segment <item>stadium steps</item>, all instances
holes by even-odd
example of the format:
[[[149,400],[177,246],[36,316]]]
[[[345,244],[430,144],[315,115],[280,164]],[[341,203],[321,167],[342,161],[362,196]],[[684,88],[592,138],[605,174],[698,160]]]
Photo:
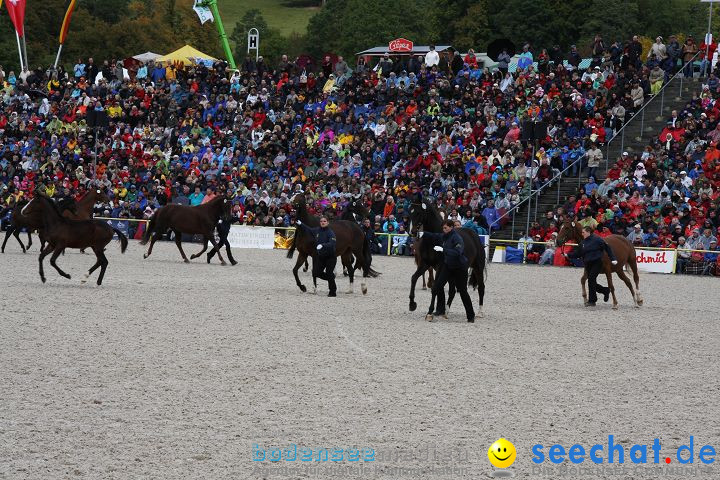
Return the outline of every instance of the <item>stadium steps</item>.
[[[610,159],[609,168],[613,165],[623,152],[637,153],[642,152],[653,136],[659,135],[674,109],[681,111],[696,92],[700,93],[702,89],[702,81],[698,79],[683,82],[682,97],[678,96],[680,92],[679,86],[669,86],[664,99],[661,113],[659,99],[647,106],[643,124],[637,119],[626,128],[624,140],[617,138],[608,146],[602,147],[603,155]],[[537,204],[537,210],[534,199],[529,213],[531,224],[537,217],[538,221],[549,211],[564,203],[571,194],[575,194],[578,190],[578,177],[570,175],[560,179],[560,201],[558,202],[558,188],[555,184],[543,192],[539,197]],[[511,219],[500,230],[493,233],[491,238],[495,240],[512,240],[520,237],[520,233],[526,230],[528,215],[527,204],[515,214],[515,229]],[[596,181],[599,185],[604,179],[607,172],[604,160],[597,171]],[[587,179],[587,168],[581,174],[580,186],[584,184]]]

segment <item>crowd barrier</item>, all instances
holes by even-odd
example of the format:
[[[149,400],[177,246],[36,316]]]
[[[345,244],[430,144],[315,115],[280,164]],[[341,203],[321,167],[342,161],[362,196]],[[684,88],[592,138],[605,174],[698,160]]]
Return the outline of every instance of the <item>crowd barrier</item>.
[[[233,225],[228,236],[228,240],[232,248],[288,249],[296,227],[262,227],[243,225]],[[671,274],[676,273],[678,252],[720,253],[716,251],[689,249],[679,249],[644,247],[635,249],[639,270],[645,272]],[[487,258],[493,263],[529,263],[528,254],[534,242],[519,240],[493,239],[486,235],[480,235],[486,251]],[[412,256],[411,236],[407,234],[381,232],[376,234],[379,246],[375,253],[390,256]],[[106,221],[127,234],[129,222],[148,223],[148,219],[131,219],[100,217],[94,218]],[[494,247],[491,258],[490,246]],[[575,246],[569,242],[567,246]],[[547,245],[547,241],[540,244]]]

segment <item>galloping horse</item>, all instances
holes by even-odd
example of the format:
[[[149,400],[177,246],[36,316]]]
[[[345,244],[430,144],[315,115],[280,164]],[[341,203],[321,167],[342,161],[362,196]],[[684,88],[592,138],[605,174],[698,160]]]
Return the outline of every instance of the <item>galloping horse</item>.
[[[613,309],[618,309],[618,304],[612,279],[612,273],[615,272],[619,278],[623,280],[631,292],[636,307],[640,307],[644,301],[640,294],[639,278],[635,248],[625,237],[618,235],[612,235],[603,238],[612,250],[618,263],[613,266],[607,254],[603,254],[603,271],[606,276],[613,300]],[[556,240],[556,245],[561,246],[567,242],[572,242],[579,245],[583,242],[582,227],[579,222],[572,221],[568,219],[563,222]],[[588,301],[586,288],[587,274],[586,269],[581,277],[582,293],[585,305]],[[626,264],[632,269],[635,289],[624,271]]]
[[[485,249],[476,233],[470,229],[458,228],[456,230],[463,240],[465,249],[464,253],[472,270],[469,279],[469,285],[478,289],[479,299],[478,317],[483,317],[482,307],[484,303],[486,259]],[[439,271],[443,263],[443,256],[433,250],[434,244],[420,237],[415,243],[415,257],[417,269],[411,278],[411,285],[409,309],[413,311],[418,307],[414,300],[416,281],[431,267]],[[443,220],[437,208],[430,202],[424,200],[419,203],[412,204],[410,211],[411,224],[409,229],[411,235],[417,234],[420,224],[425,232],[441,233]],[[435,300],[434,293],[431,298],[431,304],[426,319],[431,321]],[[447,305],[450,306],[455,293],[453,286],[451,284]]]
[[[11,214],[11,222],[6,232],[6,235],[2,245],[1,252],[4,253],[6,244],[12,234],[20,244],[24,254],[31,247],[32,243],[31,231],[37,231],[40,238],[41,246],[41,252],[45,247],[46,240],[43,231],[43,221],[41,208],[38,202],[31,204],[32,200],[22,200],[17,202]],[[73,202],[61,202],[59,207],[65,217],[74,213],[78,207]],[[26,247],[21,240],[19,235],[21,228],[26,228],[28,236],[28,243]]]
[[[107,196],[100,187],[96,187],[89,190],[87,194],[83,198],[76,202],[74,211],[70,210],[65,210],[62,215],[66,218],[74,220],[88,220],[92,218],[94,205],[99,202],[104,203],[110,202]]]
[[[121,253],[125,253],[128,243],[127,237],[120,231],[100,220],[85,220],[77,221],[64,218],[60,210],[54,202],[42,194],[38,194],[30,202],[40,204],[43,221],[43,229],[49,243],[41,252],[39,258],[39,272],[42,282],[47,282],[44,275],[43,262],[44,258],[51,252],[53,253],[50,260],[51,264],[61,276],[70,280],[71,276],[60,269],[55,261],[65,248],[92,248],[97,258],[96,262],[89,270],[82,282],[85,283],[90,275],[99,267],[101,268],[97,281],[97,285],[101,285],[107,267],[109,263],[104,253],[105,248],[113,238],[113,233],[117,234],[121,243]]]
[[[192,259],[199,257],[206,250],[208,241],[212,244],[213,250],[217,252],[223,266],[225,263],[214,237],[214,232],[220,218],[226,218],[230,216],[231,203],[224,195],[220,195],[208,202],[198,206],[190,206],[170,204],[160,208],[153,214],[147,227],[140,244],[145,245],[151,239],[150,245],[143,258],[147,258],[151,255],[154,243],[170,229],[174,232],[176,244],[185,263],[190,263],[182,248],[181,239],[182,233],[203,235],[205,242],[205,248],[197,254],[190,255]]]
[[[341,257],[342,264],[348,271],[350,285],[347,293],[353,293],[354,273],[356,269],[363,268],[363,278],[360,283],[363,294],[367,294],[367,288],[364,278],[370,276],[375,277],[380,274],[369,266],[370,252],[362,230],[355,221],[335,220],[330,223],[330,227],[336,235],[336,254]],[[293,272],[297,284],[301,291],[306,292],[307,290],[300,280],[297,272],[309,256],[314,258],[316,252],[313,237],[304,233],[301,229],[297,229],[286,258],[292,258],[296,248],[299,254]],[[296,218],[310,227],[319,227],[319,218],[312,215],[308,212],[304,194],[296,194],[291,201],[296,211]],[[316,288],[316,278],[312,279]],[[355,259],[355,265],[353,265],[353,255]]]

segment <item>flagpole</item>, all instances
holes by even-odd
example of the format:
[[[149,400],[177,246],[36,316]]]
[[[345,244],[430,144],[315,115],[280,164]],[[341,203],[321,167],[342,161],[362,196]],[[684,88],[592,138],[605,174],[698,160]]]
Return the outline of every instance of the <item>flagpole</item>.
[[[25,35],[23,35],[22,40],[23,53],[25,62],[25,67],[27,71],[29,71],[29,67],[28,62],[26,47],[26,42]],[[24,32],[24,27],[23,30]]]
[[[60,44],[59,47],[55,61],[53,69],[57,71],[57,67],[61,53],[63,46],[63,44]]]
[[[24,71],[24,67],[22,51],[19,34],[18,34],[16,30],[16,36],[20,61],[20,72]]]
[[[223,49],[229,64],[232,69],[236,69],[236,66],[228,40],[219,12],[217,4],[217,0],[205,0],[198,4],[198,6],[209,7],[212,12]]]

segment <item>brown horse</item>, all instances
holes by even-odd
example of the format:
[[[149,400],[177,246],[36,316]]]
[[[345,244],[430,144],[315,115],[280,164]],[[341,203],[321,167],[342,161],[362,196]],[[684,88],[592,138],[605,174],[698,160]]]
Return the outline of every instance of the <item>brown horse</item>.
[[[12,234],[20,244],[24,254],[32,246],[32,231],[37,231],[40,238],[41,246],[42,251],[45,247],[46,240],[43,231],[43,222],[41,206],[38,202],[31,204],[31,200],[20,200],[15,206],[11,214],[11,222],[2,245],[1,251],[4,253],[6,244]],[[64,216],[70,215],[74,214],[75,205],[70,202],[61,202],[60,208]],[[26,229],[28,236],[28,243],[26,247],[21,240],[19,234],[22,228]]]
[[[606,276],[613,300],[613,309],[618,309],[618,304],[612,279],[613,271],[626,284],[632,295],[636,307],[640,307],[644,301],[640,294],[639,278],[635,248],[625,237],[618,235],[611,235],[603,239],[610,246],[617,261],[617,265],[612,265],[607,254],[603,254],[603,271]],[[582,234],[582,227],[580,223],[568,219],[563,222],[556,240],[556,245],[561,246],[567,242],[571,242],[580,245],[583,239]],[[582,293],[585,304],[589,303],[586,289],[587,271],[586,269],[581,277]],[[625,271],[626,264],[631,269],[635,285],[635,289]]]
[[[128,243],[127,237],[121,232],[101,220],[85,220],[77,221],[64,218],[56,204],[44,195],[38,194],[29,202],[39,204],[43,220],[43,229],[48,240],[48,245],[41,252],[39,258],[39,272],[42,282],[46,282],[43,266],[43,260],[49,253],[53,253],[50,260],[51,264],[61,276],[70,280],[71,276],[60,269],[55,261],[65,248],[92,248],[98,260],[89,270],[82,282],[85,283],[90,275],[99,267],[101,268],[96,285],[101,285],[107,267],[109,263],[104,253],[105,248],[111,241],[115,232],[121,241],[121,254],[126,251]]]
[[[63,212],[63,216],[69,219],[76,220],[88,220],[93,218],[93,209],[95,204],[99,202],[101,203],[105,203],[109,202],[109,199],[104,191],[99,187],[95,187],[90,189],[83,198],[76,202],[74,211],[66,210]]]
[[[341,262],[348,272],[350,285],[347,293],[353,293],[354,275],[355,270],[362,268],[363,276],[361,283],[362,294],[367,294],[367,288],[364,277],[375,277],[380,274],[370,267],[371,261],[370,250],[363,231],[359,225],[353,221],[339,220],[333,220],[329,224],[336,237],[336,255],[341,257]],[[316,251],[313,238],[297,228],[286,258],[292,258],[296,248],[299,254],[293,272],[297,284],[301,291],[306,292],[307,290],[300,280],[298,273],[299,269],[306,261],[308,257],[315,257]],[[304,194],[297,194],[291,200],[296,212],[296,218],[310,227],[319,227],[319,218],[312,215],[308,212]],[[353,266],[353,255],[356,259]],[[316,279],[314,278],[314,284],[316,289]]]
[[[170,204],[160,208],[153,214],[141,240],[140,244],[145,245],[152,238],[150,245],[143,258],[147,258],[151,255],[154,243],[169,230],[173,231],[176,244],[184,261],[189,262],[182,248],[181,239],[182,233],[191,234],[198,234],[203,235],[206,247],[200,252],[191,256],[192,260],[198,257],[206,250],[208,241],[213,245],[213,251],[217,251],[221,264],[226,265],[215,240],[214,232],[220,218],[226,218],[230,216],[231,202],[223,195],[219,195],[205,204],[197,206],[190,206]]]

